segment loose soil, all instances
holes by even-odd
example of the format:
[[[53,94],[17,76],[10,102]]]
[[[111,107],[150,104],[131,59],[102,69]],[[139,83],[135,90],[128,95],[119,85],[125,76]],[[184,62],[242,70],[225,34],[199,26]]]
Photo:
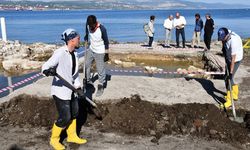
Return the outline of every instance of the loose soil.
[[[110,99],[110,103],[98,104],[103,114],[103,120],[97,120],[94,115],[87,115],[86,111],[92,113],[88,107],[84,107],[87,103],[79,103],[81,108],[80,111],[78,125],[82,126],[93,127],[101,132],[110,133],[117,133],[133,135],[154,136],[154,138],[150,142],[157,143],[160,138],[165,135],[189,135],[194,137],[203,138],[207,140],[217,140],[229,143],[235,146],[247,146],[250,142],[249,132],[245,127],[244,123],[240,124],[232,121],[226,117],[226,113],[215,106],[211,104],[199,104],[195,103],[191,104],[176,104],[170,106],[143,101],[138,95],[135,95],[130,98],[124,98],[114,104]],[[52,99],[46,98],[40,98],[35,96],[25,95],[20,95],[0,105],[0,124],[1,128],[8,127],[33,128],[39,127],[44,128],[48,131],[45,135],[38,135],[48,140],[51,126],[56,118],[56,110]],[[239,115],[244,116],[245,112],[241,110],[236,113]],[[24,147],[27,146],[27,143],[20,146]],[[36,144],[36,141],[33,141],[32,145]]]
[[[244,97],[242,98],[243,99],[239,101],[240,105],[245,107],[246,109],[247,107],[250,115],[250,105],[249,101],[250,99],[250,95],[248,94],[250,91],[249,84],[250,86],[250,77],[245,77],[241,80],[243,80],[242,83],[239,84],[240,96]],[[246,55],[243,60],[242,65],[249,66],[250,66],[250,56],[248,55]],[[248,126],[250,127],[250,117],[249,119],[249,123],[248,123],[249,125]],[[250,72],[250,69],[248,69],[248,72]]]

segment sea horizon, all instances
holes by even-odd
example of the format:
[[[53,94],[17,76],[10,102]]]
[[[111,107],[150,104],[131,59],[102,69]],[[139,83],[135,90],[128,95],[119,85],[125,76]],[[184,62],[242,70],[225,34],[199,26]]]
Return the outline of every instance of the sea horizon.
[[[144,42],[148,40],[143,30],[142,26],[149,21],[149,15],[156,15],[155,29],[156,27],[155,41],[163,41],[165,37],[165,31],[162,24],[169,14],[174,14],[178,11],[186,18],[187,22],[185,29],[186,37],[187,41],[191,41],[194,27],[194,13],[200,13],[204,23],[205,23],[205,14],[210,13],[215,22],[215,28],[213,38],[213,40],[216,40],[216,33],[219,27],[227,27],[238,34],[244,39],[249,38],[250,36],[249,30],[246,24],[250,24],[250,8],[244,9],[184,9],[180,10],[176,9],[158,10],[62,10],[30,11],[26,10],[22,11],[0,11],[0,17],[5,17],[6,22],[7,34],[8,40],[18,40],[24,43],[34,43],[38,42],[49,43],[61,43],[60,34],[67,28],[74,28],[79,31],[83,40],[85,29],[85,24],[87,16],[91,14],[96,15],[98,20],[107,28],[109,39],[120,43],[135,42]],[[172,35],[172,41],[175,41],[175,33],[173,30]],[[203,32],[202,34],[202,40],[203,38]]]

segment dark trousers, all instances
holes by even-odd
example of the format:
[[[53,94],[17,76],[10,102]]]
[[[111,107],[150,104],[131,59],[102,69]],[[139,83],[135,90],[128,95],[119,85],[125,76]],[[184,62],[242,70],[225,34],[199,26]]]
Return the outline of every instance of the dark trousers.
[[[225,71],[225,75],[226,75],[225,81],[226,89],[229,91],[230,90],[229,85],[229,80],[228,80],[229,78],[231,82],[231,86],[235,85],[234,81],[234,77],[236,73],[236,72],[238,69],[240,65],[241,61],[237,61],[239,62],[235,62],[234,67],[234,68],[233,72],[231,76],[226,76],[230,73],[226,71],[230,71],[230,64],[227,64],[226,67],[227,67]]]
[[[154,37],[150,37],[149,35],[149,45],[148,43],[149,47],[152,47],[152,42],[153,44]]]
[[[58,127],[64,128],[68,126],[70,124],[71,120],[75,119],[77,117],[79,108],[78,103],[78,99],[74,97],[74,94],[72,94],[72,96],[71,100],[63,100],[59,98],[54,95],[53,94],[53,98],[55,102],[58,113],[58,118],[55,123]]]
[[[176,29],[176,43],[177,45],[175,46],[179,47],[179,36],[181,33],[182,39],[183,48],[185,48],[185,33],[184,28],[180,29]]]
[[[213,34],[213,32],[205,32],[204,35],[204,42],[208,50],[210,50],[211,39]]]

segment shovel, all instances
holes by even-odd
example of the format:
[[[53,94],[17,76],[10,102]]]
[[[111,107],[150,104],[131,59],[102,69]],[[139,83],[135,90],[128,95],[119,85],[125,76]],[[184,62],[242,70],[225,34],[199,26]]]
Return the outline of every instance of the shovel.
[[[244,122],[243,117],[237,117],[235,107],[233,98],[232,91],[231,79],[229,77],[229,70],[227,66],[226,65],[227,69],[227,74],[228,82],[230,93],[231,102],[232,106],[233,118],[231,117],[229,117],[230,120],[240,123]]]
[[[95,103],[86,96],[85,97],[86,101],[90,103],[93,107],[93,108],[92,110],[95,115],[98,119],[102,120],[102,117],[101,112],[98,108],[96,104],[97,103]],[[59,79],[63,81],[64,85],[72,90],[77,93],[78,93],[77,89],[71,84],[58,74],[57,75],[57,72],[55,76],[59,78]]]

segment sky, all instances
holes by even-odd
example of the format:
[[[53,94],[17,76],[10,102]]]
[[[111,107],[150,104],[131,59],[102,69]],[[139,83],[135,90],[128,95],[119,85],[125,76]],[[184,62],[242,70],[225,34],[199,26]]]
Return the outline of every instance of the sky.
[[[235,4],[242,4],[247,3],[248,5],[249,1],[250,0],[222,0],[224,1],[220,0],[186,0],[189,1],[194,2],[198,2],[213,3],[220,3]]]

